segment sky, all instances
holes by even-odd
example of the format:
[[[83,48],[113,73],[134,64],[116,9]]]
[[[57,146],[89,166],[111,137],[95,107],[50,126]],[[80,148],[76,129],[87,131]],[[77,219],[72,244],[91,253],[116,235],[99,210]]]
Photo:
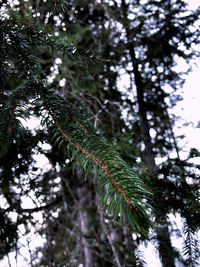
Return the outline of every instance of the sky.
[[[192,125],[184,128],[184,132],[187,137],[187,141],[189,146],[194,147],[200,149],[200,59],[197,59],[192,65],[193,71],[187,76],[185,84],[183,88],[183,92],[182,96],[184,100],[180,102],[175,109],[175,113],[180,114],[180,116],[184,119],[194,124]]]
[[[182,154],[184,158],[184,150],[188,150],[190,148],[195,148],[200,150],[200,59],[196,59],[192,64],[192,72],[187,76],[186,81],[183,87],[183,95],[182,93],[183,100],[178,103],[173,112],[174,113],[181,116],[183,120],[191,122],[193,124],[183,127],[179,127],[181,128],[175,127],[176,134],[185,134],[186,138],[183,140],[182,144],[184,148]],[[144,251],[145,259],[148,267],[162,267],[154,246],[149,243],[147,249],[143,246],[141,246],[141,250]],[[179,215],[175,216],[177,217],[171,215],[170,217],[172,221],[180,226],[182,223]],[[172,240],[173,245],[178,248],[181,246],[182,240],[175,237],[173,237]],[[200,163],[200,156],[192,161],[196,163]],[[180,264],[175,267],[184,267]],[[195,127],[199,124],[199,128]]]
[[[182,96],[183,100],[179,102],[175,108],[174,107],[173,113],[180,116],[184,120],[192,124],[181,128],[176,127],[176,134],[184,134],[186,137],[182,143],[185,149],[191,148],[195,148],[200,150],[200,58],[191,63],[192,70],[187,77],[182,91],[183,91]],[[144,251],[145,259],[148,267],[163,267],[159,259],[154,246],[152,244],[148,244],[148,249],[141,247]],[[200,0],[190,0],[186,2],[188,2],[191,9],[197,8],[200,4]],[[178,248],[181,244],[181,239],[172,238],[172,242],[174,246]],[[177,214],[177,217],[172,216],[171,219],[176,223],[181,224],[180,218]],[[200,157],[193,159],[193,162],[198,163],[200,162]],[[184,267],[180,264],[175,267]],[[180,62],[179,68],[183,67]]]
[[[184,120],[189,121],[194,124],[186,127],[176,128],[176,134],[185,134],[186,138],[183,142],[183,147],[185,144],[187,148],[192,147],[200,149],[200,128],[194,127],[198,125],[200,121],[200,86],[200,59],[199,59],[192,63],[192,72],[187,76],[186,81],[183,87],[183,95],[182,93],[183,100],[178,103],[173,112],[181,116]],[[145,260],[147,264],[147,267],[162,267],[154,246],[150,243],[147,250],[144,246],[140,247],[141,251],[144,251]],[[38,166],[43,166],[45,162],[47,169],[48,167],[48,163],[45,159],[41,157],[38,161]],[[27,267],[27,263],[23,259],[19,257],[18,266],[23,267]],[[173,244],[177,247],[179,247],[182,241],[175,238],[173,238]],[[171,216],[171,219],[176,223],[181,224],[180,218],[177,214],[177,217]],[[43,242],[43,241],[38,235],[35,239],[33,246]],[[32,204],[28,199],[26,199],[24,208],[30,208]],[[15,267],[15,257],[14,252],[11,256],[12,267]],[[22,254],[27,254],[27,248],[22,248],[21,250]],[[7,259],[1,265],[3,267],[8,267]],[[33,119],[31,128],[35,124],[39,123]],[[30,238],[33,238],[34,234],[32,231]],[[196,158],[195,160],[199,161],[199,158]],[[176,267],[184,267],[180,265]],[[23,231],[23,229],[20,230]]]

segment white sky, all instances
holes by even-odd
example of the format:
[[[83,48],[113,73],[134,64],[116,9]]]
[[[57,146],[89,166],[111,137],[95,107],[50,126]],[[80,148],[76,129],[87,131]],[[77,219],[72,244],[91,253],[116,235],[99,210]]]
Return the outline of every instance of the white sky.
[[[200,120],[200,86],[199,88],[200,82],[200,59],[196,61],[193,67],[193,71],[188,75],[183,89],[183,101],[180,102],[175,109],[176,114],[181,116],[187,121],[193,122],[195,127]],[[188,127],[177,129],[176,131],[186,135],[187,147],[192,147],[200,149],[200,128],[195,128],[192,126],[186,126]],[[154,246],[150,243],[147,250],[142,247],[141,246],[141,250],[144,250],[145,260],[148,267],[162,267]],[[28,267],[27,263],[23,261],[23,258],[19,257],[18,266],[23,267]],[[12,267],[15,267],[15,254],[11,252],[11,257]],[[182,241],[181,240],[173,239],[174,246],[180,246]],[[35,245],[44,242],[39,236],[35,240]],[[9,267],[6,259],[1,266],[4,267]],[[43,166],[45,159],[41,158],[41,160],[38,164]],[[26,255],[27,254],[27,250],[25,248],[21,251]],[[177,221],[178,220],[180,225],[180,220],[178,217]],[[181,265],[177,266],[178,267],[182,267]],[[33,238],[33,232],[31,238]],[[48,164],[48,162],[45,163]]]
[[[194,125],[189,125],[186,127],[180,127],[182,128],[176,130],[178,134],[184,133],[186,136],[185,142],[186,142],[187,147],[192,147],[198,149],[200,149],[200,59],[196,60],[196,65],[193,66],[193,71],[188,76],[185,83],[182,96],[184,100],[180,102],[175,109],[175,114],[179,115],[188,122],[190,122]],[[199,124],[199,127],[196,126]]]
[[[182,93],[183,100],[179,102],[175,108],[173,113],[180,116],[188,122],[192,122],[194,125],[185,126],[180,128],[181,129],[176,128],[176,134],[185,134],[186,136],[183,142],[183,146],[185,146],[185,151],[192,147],[200,150],[200,125],[198,129],[197,126],[198,122],[200,124],[200,59],[197,59],[193,65],[193,69],[191,73],[187,76],[186,81],[183,87],[183,95]],[[141,248],[144,252],[146,262],[148,267],[162,267],[154,246],[152,244],[148,244],[148,249]],[[181,239],[173,238],[172,241],[173,245],[177,248],[181,246],[182,241]],[[175,217],[173,215],[173,219],[178,225],[182,224],[179,216]],[[197,163],[200,163],[200,159],[199,157],[192,160]],[[184,267],[180,264],[175,267]],[[200,2],[195,0],[192,2]]]

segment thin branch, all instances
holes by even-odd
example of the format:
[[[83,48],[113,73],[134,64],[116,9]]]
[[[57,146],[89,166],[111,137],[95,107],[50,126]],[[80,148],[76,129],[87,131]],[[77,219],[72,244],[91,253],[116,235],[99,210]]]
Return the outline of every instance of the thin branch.
[[[9,253],[7,253],[7,258],[9,267],[12,267],[10,260]]]
[[[26,239],[28,250],[30,257],[30,263],[31,267],[33,267],[33,257],[30,246],[30,241],[28,237]]]
[[[109,230],[104,220],[104,213],[102,208],[100,207],[99,200],[100,199],[96,198],[96,203],[98,211],[100,217],[100,221],[104,232],[107,238],[113,253],[117,266],[118,267],[122,267],[122,264],[120,262],[119,256],[114,244],[110,235]]]
[[[55,200],[51,202],[46,205],[38,207],[32,208],[24,208],[26,209],[17,206],[16,208],[18,212],[23,213],[27,212],[28,213],[38,212],[40,211],[47,210],[53,207],[58,204],[62,201],[62,197],[60,196],[58,196]],[[13,207],[10,207],[6,209],[1,208],[1,210],[5,210],[3,211],[8,212],[13,211]]]
[[[104,172],[108,178],[110,178],[111,181],[119,193],[122,195],[126,202],[130,209],[131,208],[136,209],[131,199],[127,197],[125,192],[115,178],[114,178],[109,169],[109,167],[105,162],[105,161],[98,159],[94,154],[90,152],[80,145],[73,140],[57,123],[57,127],[66,141],[67,141],[73,145],[80,151],[89,158],[93,160]]]
[[[57,173],[57,174],[61,179],[65,185],[73,200],[75,204],[77,204],[77,200],[74,195],[74,194],[71,189],[68,183],[66,178],[60,173],[62,172]]]

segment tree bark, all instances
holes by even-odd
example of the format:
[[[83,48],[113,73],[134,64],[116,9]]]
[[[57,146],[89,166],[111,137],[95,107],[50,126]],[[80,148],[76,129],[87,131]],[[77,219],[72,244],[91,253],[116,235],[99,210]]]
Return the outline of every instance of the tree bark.
[[[106,237],[108,240],[108,241],[113,253],[113,257],[115,262],[117,266],[117,267],[121,267],[123,266],[121,262],[121,258],[115,246],[115,242],[118,237],[116,234],[114,236],[113,234],[110,230],[108,226],[106,224],[104,220],[104,212],[102,208],[100,206],[98,197],[96,198],[96,202],[98,210],[98,211],[100,218],[101,225]]]
[[[163,266],[168,267],[175,267],[175,263],[174,262],[175,260],[173,250],[171,245],[170,234],[169,236],[168,226],[166,225],[156,226],[156,232],[157,236],[158,246],[160,256]]]
[[[123,14],[123,18],[125,22],[124,27],[126,31],[127,41],[127,49],[129,53],[131,60],[132,64],[137,96],[138,108],[138,112],[140,119],[140,128],[143,141],[145,146],[144,159],[150,172],[150,174],[155,180],[157,176],[156,171],[155,155],[153,151],[153,146],[152,139],[150,135],[150,126],[147,117],[147,112],[144,97],[145,84],[143,83],[143,79],[141,74],[139,70],[139,63],[136,57],[135,48],[132,32],[130,26],[130,22],[128,18],[128,5],[125,0],[122,0],[121,5]],[[163,223],[162,227],[157,226],[155,229],[157,237],[159,244],[159,251],[160,257],[164,267],[175,267],[173,251],[173,248],[171,244],[170,235],[168,229],[168,224],[165,219],[165,223]]]
[[[81,240],[83,248],[83,255],[84,267],[92,267],[94,266],[93,257],[93,253],[91,248],[87,240],[87,237],[90,236],[91,231],[90,228],[90,218],[88,213],[87,208],[92,199],[91,193],[87,185],[88,184],[83,184],[82,186],[77,188],[76,193],[79,207],[78,216],[78,221],[79,227],[81,234]]]

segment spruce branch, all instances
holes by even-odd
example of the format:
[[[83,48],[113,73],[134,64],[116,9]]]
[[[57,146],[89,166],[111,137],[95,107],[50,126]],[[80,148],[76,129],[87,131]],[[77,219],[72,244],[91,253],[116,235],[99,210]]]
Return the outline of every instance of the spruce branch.
[[[41,98],[43,99],[44,105],[51,117],[48,123],[48,127],[52,134],[52,138],[53,142],[60,147],[63,146],[65,150],[70,144],[75,160],[79,160],[81,167],[87,171],[95,172],[96,174],[97,191],[101,194],[102,204],[107,207],[108,213],[112,215],[115,221],[119,219],[124,222],[123,216],[127,211],[127,216],[132,225],[134,230],[145,235],[147,233],[150,222],[148,215],[145,210],[148,205],[145,201],[145,199],[149,198],[150,194],[141,180],[132,169],[127,166],[110,144],[106,141],[104,137],[91,126],[87,118],[83,122],[83,118],[78,116],[79,114],[73,110],[73,105],[65,98],[47,91],[47,94],[42,93]],[[51,121],[51,128],[49,123]]]
[[[55,88],[46,88],[42,79],[43,75],[40,69],[40,64],[37,64],[37,58],[32,57],[31,49],[35,42],[32,38],[24,38],[27,33],[27,29],[21,26],[19,30],[13,25],[13,32],[9,35],[13,45],[20,48],[20,54],[23,58],[29,56],[32,63],[27,65],[26,74],[20,73],[21,85],[11,92],[11,95],[2,110],[1,117],[4,117],[3,121],[4,125],[0,125],[2,129],[2,142],[8,132],[12,132],[15,139],[19,131],[20,138],[23,131],[23,127],[20,122],[19,118],[28,118],[29,108],[23,105],[31,99],[38,99],[43,101],[43,107],[41,107],[41,118],[45,108],[49,115],[44,121],[49,135],[52,135],[52,139],[59,149],[63,147],[66,152],[69,147],[75,159],[79,163],[83,170],[89,172],[94,179],[97,186],[97,190],[101,197],[101,203],[106,207],[106,211],[112,216],[115,221],[119,221],[126,223],[123,215],[127,212],[127,217],[132,226],[134,231],[142,234],[147,235],[150,224],[150,220],[146,210],[148,206],[147,200],[150,195],[143,182],[138,176],[121,158],[112,146],[103,136],[100,132],[94,128],[83,109],[74,105],[74,101],[71,102],[66,98],[54,93]],[[20,34],[21,41],[20,45],[15,35]],[[20,71],[20,64],[18,61],[16,65],[18,71]],[[12,52],[9,56],[10,59],[12,54],[17,52],[11,48]],[[11,136],[8,136],[8,147]],[[39,46],[41,43],[41,39],[39,39]]]
[[[182,249],[183,254],[186,258],[185,263],[186,266],[190,266],[194,267],[199,266],[200,254],[199,250],[198,250],[200,243],[196,234],[195,230],[191,228],[190,227],[185,219],[183,222],[183,229],[182,229],[184,241],[183,250]]]
[[[35,79],[28,79],[20,85],[13,90],[4,100],[0,109],[0,152],[3,155],[8,149],[12,139],[18,142],[23,136],[26,131],[20,119],[24,119],[26,120],[29,116],[29,111],[27,105],[28,99],[35,97],[36,90],[36,84]]]

